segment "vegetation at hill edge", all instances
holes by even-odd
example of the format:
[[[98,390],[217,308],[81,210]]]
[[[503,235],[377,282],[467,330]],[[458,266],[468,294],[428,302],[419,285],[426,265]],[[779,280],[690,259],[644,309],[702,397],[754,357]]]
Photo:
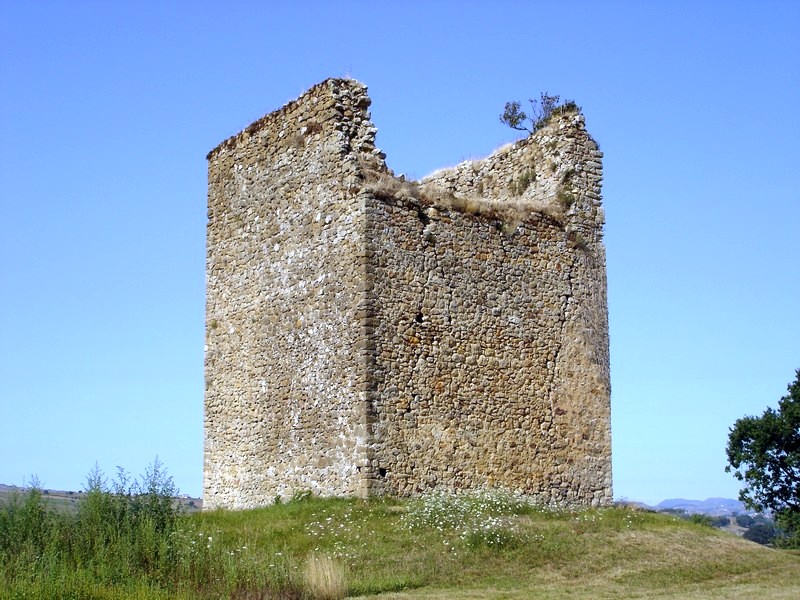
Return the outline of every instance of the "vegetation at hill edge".
[[[767,510],[771,511],[781,532],[775,539],[775,544],[783,547],[800,549],[800,369],[797,369],[795,381],[788,385],[788,394],[780,399],[778,411],[768,407],[761,417],[747,416],[737,420],[730,430],[726,451],[729,465],[725,469],[746,484],[740,493],[740,500],[749,507],[760,511]]]

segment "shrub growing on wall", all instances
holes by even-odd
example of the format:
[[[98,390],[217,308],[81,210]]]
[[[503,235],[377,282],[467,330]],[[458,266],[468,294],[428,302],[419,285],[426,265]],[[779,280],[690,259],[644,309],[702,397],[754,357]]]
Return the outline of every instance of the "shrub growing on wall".
[[[526,131],[532,134],[542,128],[554,114],[558,115],[574,111],[579,111],[580,109],[573,100],[567,100],[561,103],[559,95],[551,95],[546,92],[542,92],[539,99],[528,99],[531,107],[529,113],[524,112],[519,101],[506,102],[504,111],[500,116],[500,121],[515,130]]]

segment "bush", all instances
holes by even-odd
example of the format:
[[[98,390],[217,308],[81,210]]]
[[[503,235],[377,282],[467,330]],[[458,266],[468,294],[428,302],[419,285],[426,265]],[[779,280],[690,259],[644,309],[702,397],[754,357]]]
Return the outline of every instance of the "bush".
[[[50,552],[56,550],[55,546],[61,537],[64,525],[62,518],[47,507],[44,501],[42,491],[35,481],[25,494],[14,493],[0,510],[0,565],[7,569],[12,576],[20,569],[25,570]]]
[[[532,134],[546,125],[553,115],[561,115],[570,112],[580,112],[580,107],[572,100],[567,100],[561,103],[559,95],[551,95],[546,92],[541,92],[539,100],[533,99],[529,100],[531,108],[530,113],[522,112],[520,102],[516,101],[506,102],[504,111],[500,116],[500,122],[516,130],[527,131]],[[526,123],[531,124],[526,127]]]
[[[133,577],[164,585],[175,581],[179,567],[175,558],[179,551],[174,537],[181,520],[181,507],[172,499],[178,491],[157,458],[139,481],[131,482],[122,468],[110,489],[97,465],[88,475],[85,494],[79,502],[77,513],[56,512],[47,504],[38,485],[31,486],[24,495],[14,497],[0,508],[0,587],[18,580],[30,581],[50,578],[51,582],[76,579],[80,573],[96,583],[114,584]]]
[[[166,581],[175,578],[175,549],[171,539],[177,527],[182,508],[174,499],[178,490],[157,457],[139,481],[132,481],[124,469],[118,468],[117,478],[108,487],[101,471],[97,466],[88,474],[84,498],[79,505],[71,537],[73,558],[81,564],[89,564],[112,580],[122,577],[127,573],[140,573],[159,581]]]
[[[689,521],[696,524],[709,527],[713,527],[714,521],[710,516],[702,514],[693,514],[689,516]]]

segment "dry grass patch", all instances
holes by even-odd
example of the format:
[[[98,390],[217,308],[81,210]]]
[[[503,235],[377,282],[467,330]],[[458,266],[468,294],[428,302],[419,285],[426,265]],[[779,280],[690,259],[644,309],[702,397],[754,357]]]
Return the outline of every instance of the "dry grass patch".
[[[364,178],[363,189],[383,199],[416,204],[419,209],[431,208],[478,216],[499,221],[503,232],[510,235],[514,233],[521,224],[537,214],[563,225],[567,207],[561,202],[551,202],[518,198],[499,200],[485,198],[478,193],[470,195],[457,195],[452,191],[443,189],[431,183],[421,183],[396,176],[381,162],[366,156],[360,160],[359,165]],[[526,170],[516,188],[520,194],[536,177]],[[476,192],[483,190],[480,184]]]
[[[563,225],[565,217],[565,210],[562,204],[535,200],[520,199],[498,200],[485,198],[477,195],[465,196],[457,195],[430,184],[422,184],[395,177],[391,173],[366,170],[367,178],[363,189],[380,198],[416,204],[421,208],[433,208],[445,211],[451,211],[482,217],[500,222],[502,231],[509,235],[513,234],[520,225],[535,215],[539,215]]]
[[[313,598],[317,600],[340,600],[346,596],[347,588],[343,565],[329,557],[318,554],[311,554],[306,561],[305,570],[305,578],[307,589]]]

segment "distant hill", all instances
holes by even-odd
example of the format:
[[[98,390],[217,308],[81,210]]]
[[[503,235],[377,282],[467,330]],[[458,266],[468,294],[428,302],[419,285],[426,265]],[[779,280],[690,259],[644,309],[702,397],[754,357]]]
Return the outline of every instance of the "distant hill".
[[[77,503],[86,495],[81,491],[69,491],[46,489],[42,489],[43,495],[48,502],[50,506],[58,510],[73,511],[77,510]],[[179,503],[190,513],[198,511],[202,509],[202,498],[193,498],[187,495],[181,495],[174,500]],[[16,494],[24,494],[28,488],[12,485],[0,484],[0,504]]]
[[[708,498],[704,500],[679,499],[668,499],[661,502],[653,508],[660,511],[665,510],[682,510],[689,514],[704,514],[712,516],[731,516],[735,514],[756,514],[747,508],[740,501],[726,498]]]

